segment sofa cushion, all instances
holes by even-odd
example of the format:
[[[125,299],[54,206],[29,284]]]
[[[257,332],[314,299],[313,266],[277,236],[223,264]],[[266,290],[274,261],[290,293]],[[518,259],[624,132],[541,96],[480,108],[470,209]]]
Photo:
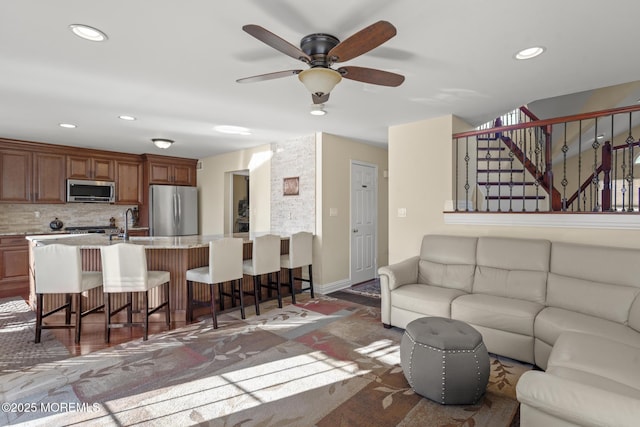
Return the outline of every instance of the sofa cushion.
[[[631,305],[640,291],[640,288],[599,282],[572,277],[568,277],[553,273],[549,273],[547,289],[547,306],[557,307],[581,313],[598,317],[623,324],[627,322]]]
[[[546,282],[549,265],[551,243],[547,240],[503,238],[497,237],[479,237],[477,247],[477,264],[473,286],[473,293],[479,293],[512,298],[522,299],[543,304],[546,296]]]
[[[477,237],[427,235],[423,238],[420,256],[418,278],[419,283],[457,289],[470,292],[472,286],[475,268]]]
[[[575,280],[570,284],[572,295],[560,288],[549,289],[553,298],[548,304],[599,316],[624,323],[628,322],[634,329],[640,330],[640,302],[631,305],[640,290],[640,250],[636,249],[583,245],[570,243],[554,242],[551,251],[550,272],[555,275],[573,278]],[[584,284],[576,282],[575,279],[585,280]]]
[[[456,298],[466,293],[460,290],[422,284],[409,284],[396,289],[392,293],[392,306],[398,308],[422,314],[425,316],[451,317],[451,302]]]
[[[631,346],[602,337],[574,332],[565,332],[558,338],[549,358],[547,372],[554,375],[608,390],[640,399],[640,348]]]
[[[533,337],[535,315],[545,307],[541,304],[528,301],[482,294],[469,294],[458,297],[452,303],[451,318],[486,327]]]
[[[568,331],[587,333],[598,336],[607,337],[613,340],[640,347],[640,335],[632,329],[622,324],[596,317],[572,311],[555,307],[545,307],[537,316],[535,320],[534,332],[536,337],[549,345],[554,345],[561,333]]]

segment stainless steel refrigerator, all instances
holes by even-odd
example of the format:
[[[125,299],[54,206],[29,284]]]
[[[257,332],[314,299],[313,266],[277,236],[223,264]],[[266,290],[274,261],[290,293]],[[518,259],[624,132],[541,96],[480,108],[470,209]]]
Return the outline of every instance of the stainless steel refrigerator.
[[[149,224],[151,236],[170,236],[193,235],[198,234],[198,200],[196,187],[161,185],[151,185],[149,188],[150,193],[149,202]]]

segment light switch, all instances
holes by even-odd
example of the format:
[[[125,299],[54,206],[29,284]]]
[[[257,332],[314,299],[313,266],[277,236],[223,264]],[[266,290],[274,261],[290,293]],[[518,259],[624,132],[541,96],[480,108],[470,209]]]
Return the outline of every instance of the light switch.
[[[407,213],[407,212],[406,208],[398,208],[397,215],[399,217],[406,217]]]
[[[334,217],[338,216],[338,209],[336,208],[330,208],[329,211],[329,215],[330,217]]]

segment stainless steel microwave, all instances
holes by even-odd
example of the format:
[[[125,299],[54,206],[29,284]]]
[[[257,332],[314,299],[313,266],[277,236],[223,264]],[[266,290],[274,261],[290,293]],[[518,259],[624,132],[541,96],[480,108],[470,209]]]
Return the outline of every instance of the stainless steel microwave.
[[[79,180],[77,179],[67,179],[67,202],[90,202],[113,203],[115,202],[115,182],[111,181]]]

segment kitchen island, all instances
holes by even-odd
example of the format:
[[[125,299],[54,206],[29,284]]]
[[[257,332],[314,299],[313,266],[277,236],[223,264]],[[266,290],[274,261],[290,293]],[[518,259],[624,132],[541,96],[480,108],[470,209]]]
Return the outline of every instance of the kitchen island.
[[[186,270],[208,265],[209,249],[209,242],[225,237],[238,237],[244,239],[243,259],[250,259],[252,252],[252,242],[255,237],[269,233],[264,231],[254,233],[236,233],[228,235],[215,235],[203,236],[199,235],[167,237],[162,236],[148,237],[132,237],[126,242],[144,246],[146,250],[148,270],[161,270],[170,272],[170,301],[173,320],[184,321],[186,317],[187,300],[186,285]],[[32,246],[57,243],[81,247],[83,271],[101,271],[100,247],[125,242],[120,238],[110,239],[107,235],[86,234],[69,236],[62,238],[42,238],[42,236],[27,236]],[[86,292],[84,307],[91,307],[102,304],[103,296],[102,287]],[[202,285],[194,287],[194,296],[199,300],[209,300],[209,286]],[[49,309],[63,301],[64,295],[45,295],[45,310]],[[290,233],[270,232],[281,236],[281,253],[288,253]],[[36,299],[34,281],[31,273],[29,303],[34,309]],[[253,283],[250,277],[245,276],[242,287],[248,291],[253,290]],[[153,305],[157,301],[159,289],[154,289],[149,293]],[[288,278],[284,270],[281,274],[281,280]],[[224,305],[231,308],[231,301],[227,299]],[[33,258],[30,253],[30,265],[33,272]],[[161,312],[158,316],[158,321],[163,321]],[[216,295],[216,301],[220,296]]]

